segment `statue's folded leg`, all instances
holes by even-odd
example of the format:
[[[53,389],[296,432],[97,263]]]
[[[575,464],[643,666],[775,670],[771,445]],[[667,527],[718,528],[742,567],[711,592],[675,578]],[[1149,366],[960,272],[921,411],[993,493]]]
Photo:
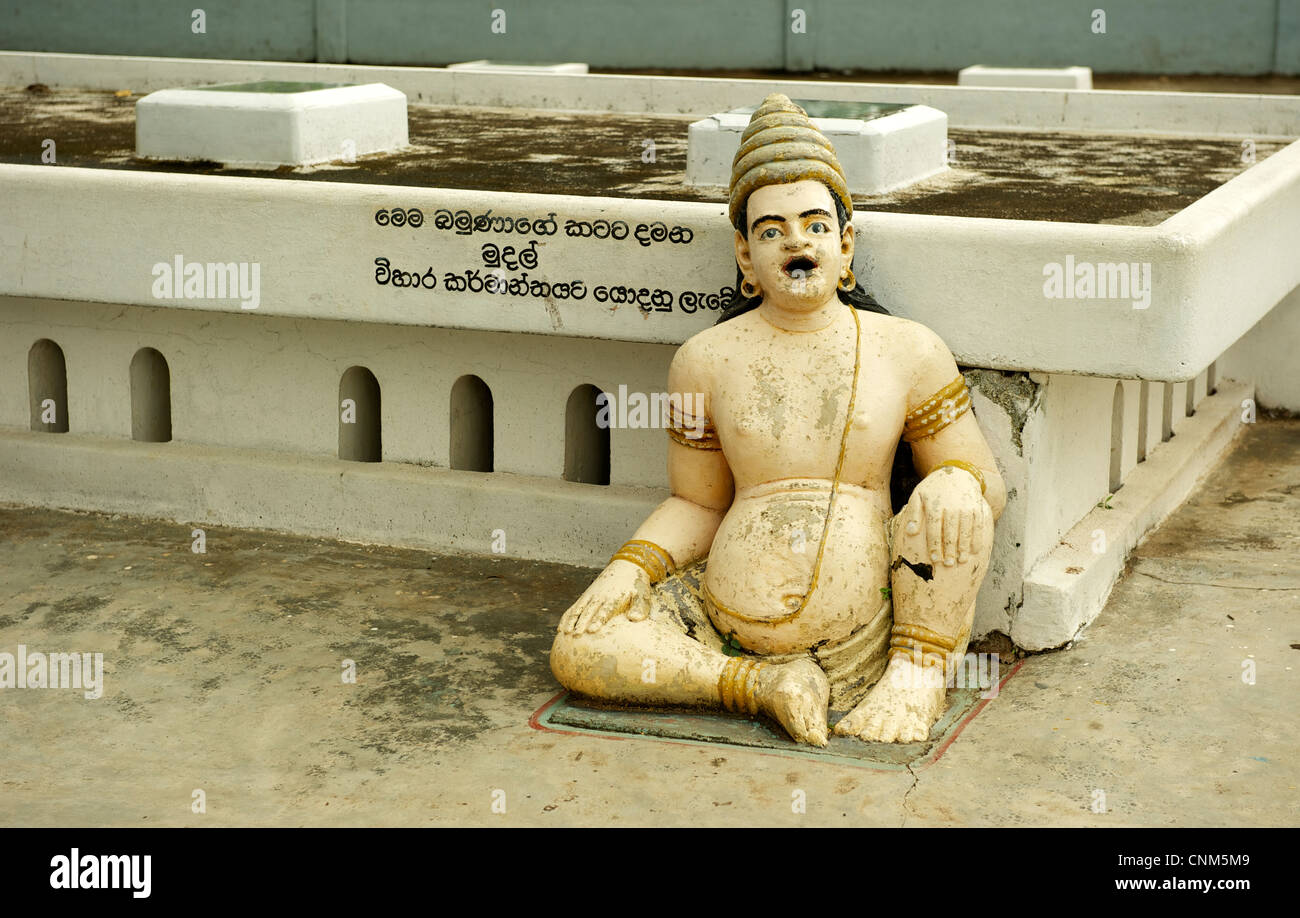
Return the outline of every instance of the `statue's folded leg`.
[[[977,521],[980,549],[950,567],[929,558],[921,503],[915,496],[888,524],[891,549],[891,595],[893,607],[889,667],[864,700],[835,726],[835,732],[877,742],[908,742],[924,740],[945,707],[947,666],[955,666],[964,654],[972,626],[976,596],[988,566],[993,536],[992,519],[986,516]],[[916,533],[908,533],[908,522],[917,522]]]
[[[968,555],[965,560],[951,566],[931,561],[927,553],[925,526],[919,502],[912,500],[890,521],[891,567],[891,591],[893,602],[892,655],[910,652],[920,661],[935,664],[932,656],[963,656],[973,621],[975,600],[987,570],[993,542],[993,522],[986,516],[975,524],[981,527],[978,540],[979,550]],[[917,533],[908,533],[906,524],[911,521],[917,521]]]
[[[649,615],[641,621],[632,621],[624,616],[615,617],[595,633],[558,633],[551,651],[551,667],[558,681],[570,690],[599,699],[640,704],[718,705],[720,698],[720,683],[731,657],[723,652],[724,640],[711,625],[703,609],[699,585],[705,563],[701,560],[671,575],[653,588]]]

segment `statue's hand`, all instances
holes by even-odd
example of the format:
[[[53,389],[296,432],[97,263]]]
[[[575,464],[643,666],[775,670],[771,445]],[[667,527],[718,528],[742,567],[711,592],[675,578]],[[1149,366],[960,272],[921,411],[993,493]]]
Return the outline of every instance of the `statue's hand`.
[[[619,559],[610,563],[591,585],[565,613],[560,622],[559,631],[574,634],[598,631],[609,621],[624,613],[630,621],[641,621],[649,614],[651,585],[648,575],[637,565]]]
[[[981,549],[980,534],[982,527],[977,525],[987,514],[991,519],[991,509],[983,497],[980,485],[973,475],[962,469],[948,466],[932,471],[916,488],[911,500],[920,502],[921,516],[925,526],[927,550],[931,562],[942,562],[946,567],[965,562],[969,556],[978,555]],[[915,535],[919,530],[918,522],[914,519],[907,524],[907,534]]]

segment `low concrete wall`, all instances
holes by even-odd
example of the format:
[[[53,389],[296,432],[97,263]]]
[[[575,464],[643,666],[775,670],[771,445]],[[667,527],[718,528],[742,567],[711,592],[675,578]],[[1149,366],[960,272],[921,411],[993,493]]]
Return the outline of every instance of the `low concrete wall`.
[[[1300,362],[1297,358],[1297,346],[1300,342],[1300,287],[1297,287],[1274,309],[1263,318],[1216,362],[1221,377],[1249,381],[1254,384],[1259,407],[1265,409],[1277,409],[1300,414]]]
[[[238,298],[185,297],[157,286],[158,265],[208,263],[260,265],[260,314],[678,344],[715,320],[723,289],[735,282],[731,234],[721,205],[413,188],[0,164],[0,295],[82,300],[239,313],[248,304]],[[855,272],[891,311],[934,328],[963,364],[998,369],[1181,381],[1197,374],[1300,282],[1300,261],[1279,257],[1300,235],[1300,145],[1297,141],[1155,228],[877,213],[857,213],[858,249]],[[1046,299],[1043,273],[1049,264],[1118,262],[1150,265],[1151,301],[1140,309],[1129,299]],[[531,262],[500,267],[500,278],[519,288],[495,294],[484,287],[506,246],[530,250]],[[623,221],[622,238],[586,238],[570,234],[596,221]],[[394,288],[392,270],[420,273],[422,287]],[[529,220],[528,232],[511,232],[505,218]],[[106,224],[131,226],[129,237],[102,232]],[[448,290],[450,274],[468,287]],[[934,270],[935,252],[943,253],[942,270]]]
[[[496,471],[559,480],[564,472],[566,403],[574,388],[588,383],[606,391],[663,391],[674,348],[662,345],[354,322],[348,323],[81,302],[0,297],[0,366],[5,367],[0,405],[0,427],[27,429],[27,352],[36,339],[50,338],[63,350],[67,368],[70,429],[97,437],[130,438],[132,434],[129,365],[139,347],[153,347],[169,364],[172,437],[182,443],[323,457],[338,455],[339,381],[349,366],[365,366],[380,384],[384,461],[449,467],[449,401],[453,383],[463,375],[475,374],[488,385],[494,401]],[[666,435],[662,429],[611,429],[611,483],[666,488]]]
[[[1300,135],[1300,96],[1256,94],[1049,90],[823,81],[724,79],[599,75],[492,73],[422,67],[361,66],[281,62],[0,52],[0,85],[24,86],[32,83],[102,90],[130,89],[138,94],[173,87],[264,79],[335,82],[382,82],[404,92],[414,103],[692,115],[698,118],[750,104],[774,91],[801,99],[815,85],[817,98],[928,105],[946,113],[953,127],[1215,136],[1293,138]]]
[[[1241,0],[1229,5],[1210,0],[1128,0],[1104,5],[1103,18],[1093,11],[1099,6],[1063,0],[1040,0],[1027,16],[1023,0],[992,0],[956,4],[942,0],[880,0],[865,8],[855,0],[713,0],[704,12],[696,0],[662,0],[650,5],[605,3],[600,0],[552,0],[544,4],[485,4],[467,0],[228,0],[207,6],[205,31],[196,34],[190,0],[155,0],[147,5],[126,0],[16,0],[6,5],[0,24],[8,47],[29,50],[408,64],[437,64],[481,58],[529,61],[584,61],[596,66],[621,67],[956,70],[971,64],[1029,67],[1084,65],[1100,72],[1257,74],[1300,72],[1297,0]]]
[[[486,552],[499,529],[509,556],[600,565],[666,494],[665,434],[658,428],[610,430],[610,487],[564,481],[566,404],[575,388],[589,383],[608,391],[662,391],[673,349],[665,345],[475,331],[0,296],[0,500],[156,516],[181,523],[234,525],[451,551]],[[1073,637],[1077,609],[1100,610],[1056,590],[1039,601],[1025,591],[1026,576],[1057,550],[1063,535],[1107,493],[1110,452],[1115,445],[1136,464],[1139,416],[1128,410],[1112,425],[1114,380],[968,369],[975,411],[1008,486],[1008,506],[997,528],[990,570],[978,599],[975,635],[1030,626],[1036,640]],[[468,373],[482,378],[492,393],[494,473],[450,470],[451,390]],[[345,371],[356,365],[372,371],[379,382],[383,462],[364,463],[339,460],[339,385]],[[57,343],[66,365],[68,434],[32,433],[29,428],[28,354],[42,339]],[[155,348],[168,369],[167,407],[171,443],[133,442],[131,361],[141,348]],[[1153,384],[1151,400],[1163,403],[1162,389],[1179,387],[1171,401],[1171,432],[1184,424],[1183,384]],[[1111,553],[1132,547],[1120,539]]]

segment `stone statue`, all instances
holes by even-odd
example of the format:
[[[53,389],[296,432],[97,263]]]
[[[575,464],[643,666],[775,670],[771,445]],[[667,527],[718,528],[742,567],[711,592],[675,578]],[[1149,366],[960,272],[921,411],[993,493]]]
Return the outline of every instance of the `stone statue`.
[[[729,198],[738,273],[737,295],[715,326],[690,338],[676,353],[669,372],[671,497],[657,508],[562,618],[550,657],[554,676],[571,691],[603,700],[640,705],[692,705],[771,716],[798,742],[827,745],[828,710],[849,711],[834,726],[835,733],[883,743],[924,740],[946,705],[946,672],[965,654],[978,589],[988,565],[994,521],[1005,505],[1005,486],[970,408],[970,395],[947,346],[924,325],[889,315],[856,284],[851,268],[855,239],[848,186],[832,145],[789,98],[773,93],[753,114],[733,163]],[[909,443],[920,482],[897,516],[890,504],[890,474],[899,438]]]

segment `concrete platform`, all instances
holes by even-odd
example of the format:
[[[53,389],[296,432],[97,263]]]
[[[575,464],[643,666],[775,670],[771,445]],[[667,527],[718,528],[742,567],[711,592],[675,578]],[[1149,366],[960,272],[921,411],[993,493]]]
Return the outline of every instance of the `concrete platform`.
[[[412,187],[538,193],[723,203],[726,189],[686,183],[688,128],[700,115],[631,114],[429,105],[408,91],[409,146],[398,154],[356,157],[355,162],[273,172],[273,178],[326,182],[351,182]],[[1101,132],[971,129],[949,119],[952,168],[899,190],[869,195],[854,193],[857,207],[882,212],[1153,227],[1248,169],[1240,140],[1210,137],[1146,136]],[[57,89],[34,83],[39,89],[0,88],[0,163],[41,165],[45,138],[57,138],[57,164],[67,166],[173,172],[209,175],[267,177],[266,171],[208,162],[155,162],[135,159],[135,100],[109,92]],[[1263,162],[1289,141],[1258,136],[1252,141],[1256,162]]]
[[[104,652],[105,684],[98,700],[71,689],[0,689],[0,825],[48,825],[1296,825],[1300,769],[1293,708],[1299,685],[1300,421],[1262,421],[1247,428],[1205,484],[1139,547],[1101,617],[1069,650],[1030,657],[943,754],[929,764],[885,772],[737,747],[546,733],[530,727],[529,717],[558,692],[545,661],[554,625],[592,576],[587,569],[492,558],[462,558],[211,528],[203,555],[192,553],[190,527],[122,518],[14,508],[0,508],[0,651]],[[347,660],[356,665],[356,683],[342,681]],[[204,791],[205,812],[194,812],[195,790]]]

